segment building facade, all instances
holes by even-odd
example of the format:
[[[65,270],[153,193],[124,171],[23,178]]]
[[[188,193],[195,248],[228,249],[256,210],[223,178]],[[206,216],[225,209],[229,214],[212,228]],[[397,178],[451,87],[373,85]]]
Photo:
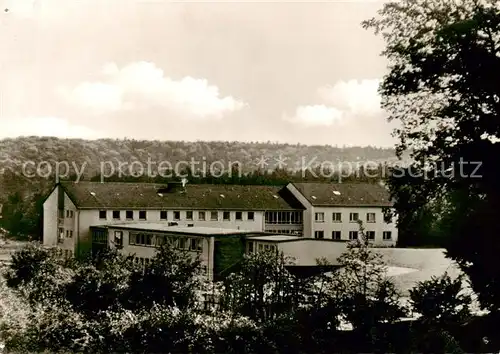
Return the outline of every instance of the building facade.
[[[379,184],[291,183],[285,186],[199,185],[172,183],[166,185],[139,183],[59,182],[54,188],[43,204],[43,245],[59,248],[69,255],[83,255],[93,250],[100,237],[108,237],[102,243],[109,244],[109,233],[105,236],[91,233],[92,228],[105,226],[142,223],[170,227],[194,227],[238,230],[288,236],[298,238],[343,242],[360,237],[358,220],[362,221],[368,237],[376,245],[386,247],[395,245],[397,241],[397,230],[394,220],[386,224],[383,215],[383,210],[392,206],[388,198],[387,190]],[[311,248],[312,243],[305,242],[304,247]]]

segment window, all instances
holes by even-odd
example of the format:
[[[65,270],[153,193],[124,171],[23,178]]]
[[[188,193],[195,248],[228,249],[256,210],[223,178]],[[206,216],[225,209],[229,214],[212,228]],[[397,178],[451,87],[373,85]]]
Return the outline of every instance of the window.
[[[66,217],[69,218],[73,218],[74,213],[73,212],[72,210],[66,210]]]
[[[129,236],[129,244],[131,245],[148,246],[152,246],[153,244],[153,235],[151,234],[131,233]]]
[[[179,249],[183,249],[181,250],[187,249],[187,239],[184,237],[180,237],[178,241]]]
[[[376,239],[375,238],[375,231],[366,231],[366,235],[367,239],[372,240]]]
[[[254,251],[254,242],[252,241],[251,240],[248,244],[248,253],[253,253]]]
[[[193,220],[193,211],[186,211],[186,219],[189,220]]]
[[[375,213],[367,213],[367,222],[370,223],[375,223],[376,221]]]
[[[167,211],[163,210],[161,211],[160,212],[160,219],[163,220],[167,220]]]
[[[216,211],[212,211],[211,214],[211,220],[213,221],[217,221],[218,219],[218,212]]]
[[[238,211],[235,213],[235,219],[238,220],[242,220],[242,212]]]
[[[66,238],[69,238],[69,230],[66,230]]]
[[[180,211],[174,211],[173,214],[174,220],[180,220]]]
[[[166,237],[163,235],[156,235],[155,238],[155,245],[158,247],[162,246],[165,242],[166,241]],[[174,242],[173,240],[172,242]]]
[[[254,212],[248,212],[247,215],[247,219],[250,220],[254,220]]]
[[[358,238],[358,231],[350,231],[349,234],[349,239],[352,240],[357,240]]]
[[[384,231],[383,234],[383,240],[391,240],[392,238],[392,232],[390,231]]]
[[[315,235],[314,233],[315,239],[323,239],[324,237],[324,231],[315,231]]]
[[[205,221],[205,212],[203,211],[199,211],[198,214],[198,219],[201,221]]]
[[[128,220],[132,220],[133,218],[133,211],[131,210],[127,210],[126,213],[126,219]]]
[[[72,238],[73,236],[73,232],[71,229],[69,232],[69,237]]]
[[[332,239],[336,240],[340,240],[341,238],[341,231],[332,231]]]
[[[277,250],[275,245],[271,245],[270,248],[271,251],[275,252]]]
[[[190,250],[195,251],[202,251],[202,239],[198,238],[191,238],[190,243]]]
[[[266,244],[264,247],[265,251],[269,251],[270,247],[270,245]]]
[[[106,210],[100,210],[99,213],[99,219],[107,219],[107,214]]]
[[[317,212],[319,213],[315,213],[315,221],[318,222],[322,222],[320,223],[324,222],[324,213],[322,212]]]
[[[226,211],[224,212],[223,213],[223,220],[225,221],[229,221],[230,219],[230,212]]]
[[[342,222],[341,217],[341,213],[338,213],[336,212],[332,214],[332,221],[334,222],[338,222],[336,223]]]
[[[139,219],[142,220],[146,220],[147,216],[146,218],[146,212],[145,210],[141,210],[140,212],[139,210]]]
[[[112,213],[112,215],[113,219],[118,220],[120,219],[120,211],[114,210]]]
[[[350,222],[357,222],[359,219],[359,214],[357,213],[350,213]]]
[[[264,245],[262,244],[258,244],[258,251],[260,252],[264,250]]]
[[[123,232],[121,231],[115,231],[114,234],[114,242],[115,246],[120,247],[123,245]]]

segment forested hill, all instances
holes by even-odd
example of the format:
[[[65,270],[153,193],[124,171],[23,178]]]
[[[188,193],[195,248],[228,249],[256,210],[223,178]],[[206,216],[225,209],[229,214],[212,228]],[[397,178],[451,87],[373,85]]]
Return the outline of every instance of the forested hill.
[[[180,161],[191,161],[206,162],[221,161],[226,164],[239,162],[246,173],[258,169],[257,161],[265,156],[267,164],[260,166],[270,170],[276,167],[279,159],[285,163],[282,167],[294,169],[299,169],[304,166],[313,166],[322,163],[333,163],[359,161],[369,161],[380,162],[395,159],[394,149],[370,147],[349,147],[294,145],[290,144],[227,142],[143,141],[125,139],[121,140],[105,139],[96,140],[62,139],[47,137],[21,137],[0,140],[0,169],[19,170],[26,161],[32,161],[37,164],[43,161],[54,163],[58,161],[65,161],[80,167],[85,164],[85,176],[92,177],[99,173],[101,166],[106,163],[113,164],[117,167],[118,163],[127,164],[137,161],[146,164],[149,158],[154,163],[165,161],[172,165]]]

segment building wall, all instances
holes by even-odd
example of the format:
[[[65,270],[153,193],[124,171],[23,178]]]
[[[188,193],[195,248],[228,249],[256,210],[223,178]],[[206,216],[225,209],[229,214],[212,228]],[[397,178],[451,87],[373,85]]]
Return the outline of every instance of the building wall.
[[[45,201],[43,205],[43,244],[47,246],[57,246],[58,232],[58,188],[55,188]]]
[[[311,238],[314,236],[313,229],[313,221],[311,212],[313,208],[311,204],[293,185],[294,184],[289,183],[286,187],[302,205],[307,209],[303,211],[303,237],[307,238]]]
[[[383,208],[373,207],[314,207],[311,209],[313,222],[312,237],[314,237],[315,231],[324,231],[324,239],[332,239],[332,231],[341,231],[341,240],[349,240],[349,231],[359,231],[359,223],[350,221],[350,213],[358,213],[361,220],[366,231],[375,231],[375,237],[374,244],[380,246],[393,246],[396,244],[398,235],[397,232],[396,223],[392,222],[388,224],[384,222]],[[315,222],[315,213],[324,213],[324,222]],[[390,231],[392,236],[392,240],[383,240],[383,231]],[[333,222],[333,213],[341,213],[341,222]],[[375,222],[367,222],[367,213],[375,213]]]
[[[132,255],[135,257],[148,258],[150,259],[154,257],[157,251],[157,248],[153,246],[130,245],[130,233],[133,232],[163,235],[169,237],[169,233],[159,233],[143,231],[133,231],[116,228],[108,228],[108,247],[114,247],[114,231],[123,231],[123,247],[120,252],[126,255]],[[193,258],[199,255],[202,266],[207,267],[207,271],[210,275],[213,271],[213,237],[193,236],[184,236],[184,237],[202,239],[202,249],[200,252],[188,251],[192,254]],[[174,237],[180,237],[180,235],[172,235]]]
[[[77,236],[76,228],[77,218],[76,208],[68,196],[59,188],[55,188],[45,201],[43,207],[43,245],[69,251],[74,255]],[[59,193],[63,193],[63,218],[59,218]],[[71,210],[73,212],[72,217],[67,217],[67,210]],[[63,233],[63,237],[59,238],[59,229],[62,229]],[[72,234],[67,233],[67,231],[72,231]]]
[[[324,258],[334,265],[338,265],[337,258],[347,250],[347,242],[338,242],[327,240],[301,239],[301,240],[289,242],[279,242],[275,243],[280,251],[285,255],[293,258],[295,265],[302,266],[314,266],[317,264],[316,259]]]
[[[247,220],[247,212],[243,212],[243,220],[236,220],[236,211],[230,211],[230,221],[223,220],[223,211],[218,210],[218,221],[210,221],[210,210],[205,210],[206,221],[202,221],[198,220],[198,210],[193,210],[193,220],[186,220],[186,210],[180,210],[180,220],[174,220],[174,209],[167,210],[167,219],[163,221],[160,217],[160,210],[147,210],[146,220],[139,220],[139,209],[126,209],[120,210],[120,219],[113,219],[112,210],[107,210],[107,219],[99,219],[99,209],[82,209],[79,214],[79,225],[78,229],[80,245],[80,253],[84,253],[90,251],[91,247],[91,234],[89,230],[90,226],[108,225],[118,223],[159,222],[176,222],[181,226],[185,226],[188,224],[193,224],[198,227],[215,227],[229,229],[237,229],[253,231],[263,231],[264,227],[264,211],[254,211],[254,220]],[[126,219],[126,210],[133,210],[133,219]]]

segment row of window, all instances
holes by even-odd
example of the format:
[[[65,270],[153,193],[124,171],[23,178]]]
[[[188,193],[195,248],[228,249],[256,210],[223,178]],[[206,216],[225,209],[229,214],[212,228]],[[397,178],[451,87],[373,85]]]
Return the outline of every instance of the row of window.
[[[138,264],[145,267],[150,265],[152,263],[152,259],[147,257],[133,257],[133,262],[136,264]],[[207,266],[205,265],[200,265],[200,271],[204,274],[206,274],[208,270]]]
[[[74,216],[74,212],[75,211],[67,209],[69,210],[59,210],[59,218],[73,218]]]
[[[315,215],[315,221],[319,223],[325,222],[325,213],[323,212],[316,212]],[[332,222],[334,222],[338,223],[342,222],[342,213],[337,212],[333,212],[335,213],[332,213]],[[376,214],[374,213],[367,213],[366,216],[366,222],[371,223],[375,223],[376,221]],[[352,222],[356,222],[360,220],[359,217],[359,213],[350,213],[349,217],[349,221]]]
[[[210,220],[213,221],[219,221],[219,211],[198,211],[197,220],[202,221]],[[125,220],[134,220],[134,210],[126,210],[125,213]],[[117,220],[121,219],[121,210],[112,210],[112,219]],[[185,211],[184,218],[186,220],[194,220],[194,211]],[[223,221],[231,221],[231,212],[227,211],[224,211],[222,217]],[[143,210],[139,210],[139,220],[147,220],[147,211]],[[160,220],[168,220],[168,213],[165,209],[160,212]],[[107,219],[107,210],[99,210],[99,219]],[[181,220],[181,211],[173,211],[173,220]],[[244,213],[238,210],[235,214],[235,220],[243,220]],[[246,220],[253,221],[255,218],[254,212],[246,212]]]
[[[349,240],[357,240],[358,238],[359,232],[357,231],[349,231]],[[376,235],[375,231],[365,231],[365,234],[368,240],[374,240]],[[341,231],[332,231],[332,239],[336,240],[340,240],[342,239],[341,235]],[[392,232],[390,231],[384,231],[383,234],[383,240],[391,240],[392,238]],[[314,237],[317,239],[324,239],[324,231],[315,231]]]
[[[68,238],[72,238],[73,236],[73,230],[66,230],[63,228],[59,228],[58,230],[59,238],[60,240],[64,239],[64,237]]]
[[[265,213],[265,224],[303,224],[303,211],[269,211]]]
[[[145,233],[129,233],[129,245],[152,247],[159,247],[167,241],[167,236],[169,242],[171,242],[174,247],[181,250],[186,250],[199,252],[203,250],[203,238],[181,237],[183,236],[175,237],[162,235],[158,235]],[[121,231],[115,231],[115,245],[118,241],[119,245],[122,245],[122,239],[123,235]]]
[[[252,241],[248,242],[247,250],[250,254],[255,252],[270,251],[276,251],[277,249],[276,245],[270,244],[265,244]]]

